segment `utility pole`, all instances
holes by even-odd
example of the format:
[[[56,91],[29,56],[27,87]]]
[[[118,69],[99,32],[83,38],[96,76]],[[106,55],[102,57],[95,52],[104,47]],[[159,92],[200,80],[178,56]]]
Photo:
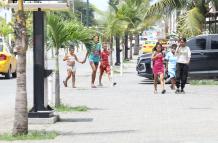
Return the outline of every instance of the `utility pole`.
[[[69,6],[71,10],[72,8],[73,14],[75,11],[75,4],[74,0],[69,0]]]

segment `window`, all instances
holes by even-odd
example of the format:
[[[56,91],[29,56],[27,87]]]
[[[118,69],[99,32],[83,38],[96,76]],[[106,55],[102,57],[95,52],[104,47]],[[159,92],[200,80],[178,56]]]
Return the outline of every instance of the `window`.
[[[211,49],[218,49],[218,36],[212,36],[211,39]]]
[[[196,38],[189,41],[188,40],[188,44],[187,45],[193,50],[205,50],[206,48],[206,40],[207,42],[206,37],[199,37],[201,38]]]

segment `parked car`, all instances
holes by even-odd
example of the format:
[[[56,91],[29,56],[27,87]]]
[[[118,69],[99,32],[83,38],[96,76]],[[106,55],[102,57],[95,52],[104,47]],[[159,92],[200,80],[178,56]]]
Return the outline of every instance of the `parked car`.
[[[16,77],[16,60],[15,55],[11,53],[9,49],[5,47],[3,43],[3,39],[1,37],[0,40],[0,74],[4,75],[6,79],[10,79],[12,77]]]
[[[189,75],[190,79],[209,79],[218,78],[218,34],[212,34],[208,35],[200,35],[192,38],[187,41],[187,46],[189,46],[191,50],[191,58],[189,68]],[[136,70],[137,70],[139,76],[145,77],[151,79],[153,79],[152,69],[151,58],[151,54],[145,54],[147,55],[143,55],[138,58]]]
[[[144,43],[143,47],[141,49],[141,53],[145,54],[146,53],[151,53],[153,48],[155,47],[157,41],[153,40],[146,40]]]

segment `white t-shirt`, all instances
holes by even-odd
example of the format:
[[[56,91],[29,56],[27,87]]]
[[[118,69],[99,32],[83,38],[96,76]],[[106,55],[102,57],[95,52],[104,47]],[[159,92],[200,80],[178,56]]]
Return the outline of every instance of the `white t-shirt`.
[[[190,48],[187,46],[183,47],[179,47],[176,49],[177,63],[189,64],[188,63],[190,62],[191,54]]]

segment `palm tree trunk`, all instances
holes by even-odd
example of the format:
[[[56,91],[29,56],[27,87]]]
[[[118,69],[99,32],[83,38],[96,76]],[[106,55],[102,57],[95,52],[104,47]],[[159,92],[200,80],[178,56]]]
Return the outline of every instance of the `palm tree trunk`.
[[[119,66],[120,64],[120,38],[117,34],[116,39],[116,61],[115,65]]]
[[[138,33],[135,37],[135,41],[134,50],[134,55],[139,55],[139,35]]]
[[[54,47],[52,47],[51,50],[52,58],[54,58]]]
[[[134,36],[130,35],[130,60],[132,60],[132,53],[133,55],[132,51],[133,43],[132,45],[133,37]]]
[[[26,19],[23,10],[23,0],[19,0],[18,3],[18,8],[19,6],[17,18],[15,22],[15,28],[16,42],[15,40],[16,45],[17,57],[18,55],[17,64],[17,81],[15,105],[15,110],[14,119],[13,130],[12,134],[15,136],[16,135],[23,134],[27,134],[28,132],[28,122],[27,103],[27,99],[26,80],[26,54],[28,39],[27,41],[26,29],[26,25],[25,21]]]
[[[124,40],[125,44],[124,42],[125,46],[124,57],[125,60],[128,60],[128,32],[125,32],[125,42]]]
[[[60,83],[59,68],[59,49],[57,48],[55,48],[55,106],[59,106],[60,104]]]

